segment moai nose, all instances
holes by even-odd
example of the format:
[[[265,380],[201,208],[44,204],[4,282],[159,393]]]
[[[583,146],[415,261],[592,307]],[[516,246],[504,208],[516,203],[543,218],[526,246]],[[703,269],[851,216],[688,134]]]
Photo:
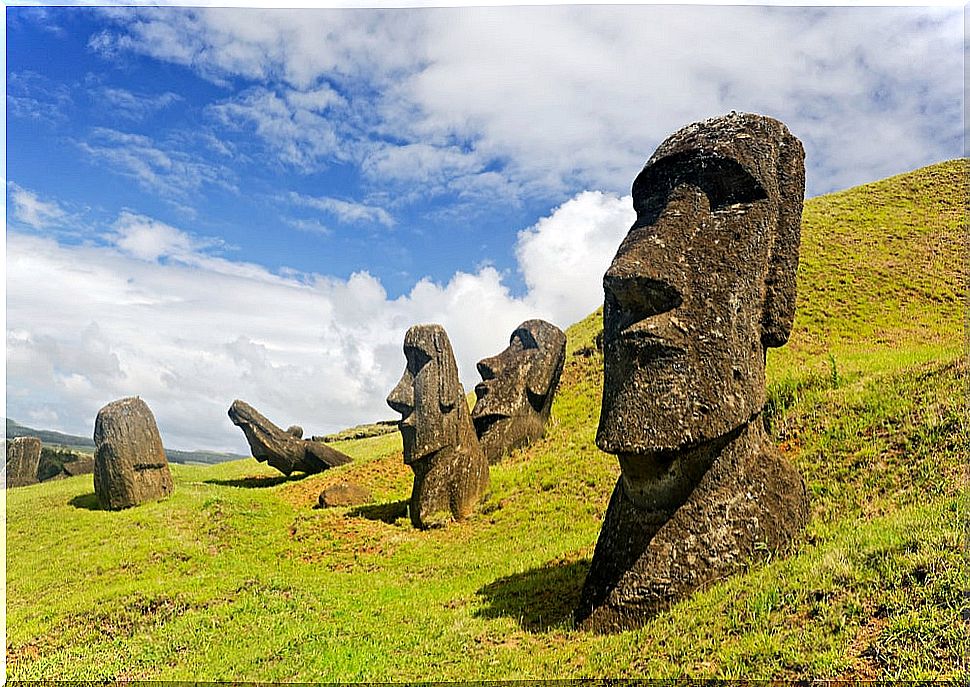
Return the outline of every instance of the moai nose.
[[[387,397],[386,401],[391,408],[397,412],[402,414],[405,418],[413,412],[414,407],[413,380],[408,379],[406,374]]]
[[[616,260],[604,276],[605,307],[610,333],[615,334],[638,322],[674,309],[681,305],[683,300],[681,292],[667,281],[642,274],[632,273],[621,268],[613,269],[618,265]]]
[[[495,378],[501,366],[498,356],[484,359],[478,362],[476,366],[483,381],[486,381]]]

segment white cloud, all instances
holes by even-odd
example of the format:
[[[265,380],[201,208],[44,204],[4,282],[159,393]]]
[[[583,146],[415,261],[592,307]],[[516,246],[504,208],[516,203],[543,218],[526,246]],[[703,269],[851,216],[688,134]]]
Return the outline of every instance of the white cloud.
[[[146,136],[101,127],[93,129],[89,139],[78,143],[79,148],[89,156],[93,162],[106,163],[113,172],[135,180],[141,187],[170,201],[184,201],[196,193],[204,186],[216,186],[235,192],[232,172],[224,166],[204,161],[200,158],[180,150],[170,149]]]
[[[583,192],[556,209],[550,216],[540,219],[537,224],[519,233],[516,248],[516,256],[528,289],[527,300],[539,310],[549,313],[549,318],[556,322],[570,324],[584,317],[602,303],[602,278],[635,218],[631,196],[621,198],[598,192]]]
[[[300,218],[285,219],[287,224],[301,231],[318,235],[327,236],[332,234],[331,229],[318,221]]]
[[[181,100],[181,96],[171,92],[166,92],[156,95],[137,94],[125,89],[105,87],[99,90],[100,100],[109,107],[114,115],[134,120],[142,119]]]
[[[333,91],[328,99],[322,89],[304,93],[290,91],[281,95],[267,89],[260,87],[248,90],[238,97],[209,106],[208,113],[227,126],[238,129],[251,128],[258,137],[267,143],[279,157],[279,161],[306,172],[325,166],[333,161],[348,158],[340,144],[340,137],[332,119],[324,115],[326,109],[341,102]]]
[[[423,278],[406,294],[391,300],[378,279],[361,271],[344,280],[318,275],[274,274],[257,265],[230,261],[208,254],[212,242],[148,217],[124,211],[104,237],[109,245],[70,246],[13,232],[7,238],[7,366],[8,414],[15,418],[56,418],[58,430],[87,434],[99,408],[115,398],[138,394],[153,408],[165,441],[174,448],[246,449],[242,436],[224,414],[234,397],[246,399],[279,424],[301,423],[310,433],[321,433],[363,422],[395,416],[383,401],[403,370],[402,335],[414,323],[437,322],[445,326],[455,350],[466,391],[479,381],[475,362],[502,349],[512,329],[523,320],[541,316],[564,327],[601,304],[601,274],[630,222],[629,200],[584,192],[520,235],[517,254],[530,291],[522,298],[513,297],[495,268],[485,265],[473,274],[458,272],[444,285]]]
[[[570,195],[585,187],[624,193],[639,167],[664,137],[686,123],[737,109],[781,117],[808,146],[809,193],[823,192],[962,154],[963,24],[959,8],[836,7],[832,8],[637,5],[446,8],[415,11],[294,11],[211,9],[110,10],[117,23],[106,41],[119,48],[190,66],[213,80],[237,76],[286,85],[224,110],[249,121],[282,151],[282,159],[308,170],[335,157],[358,162],[373,177],[411,174],[410,180],[445,178],[439,188],[483,170],[504,178],[490,187],[497,193]],[[287,91],[310,94],[323,83],[337,84],[346,101],[337,120],[315,121],[307,103],[288,102]],[[312,136],[294,126],[297,116],[319,128]],[[320,106],[334,107],[334,96],[325,86]],[[415,169],[405,164],[415,154]]]
[[[57,202],[41,200],[36,194],[10,181],[8,185],[10,198],[13,208],[13,217],[35,229],[40,229],[60,225],[68,216]]]
[[[169,225],[147,217],[124,211],[114,225],[115,231],[107,236],[108,240],[115,245],[124,253],[141,260],[155,261],[164,256],[183,257],[192,253],[203,247],[202,243],[194,240],[191,236]]]
[[[385,210],[380,207],[328,197],[307,196],[290,191],[287,197],[294,204],[315,209],[331,214],[343,223],[378,223],[387,227],[392,227],[395,223],[394,218]]]

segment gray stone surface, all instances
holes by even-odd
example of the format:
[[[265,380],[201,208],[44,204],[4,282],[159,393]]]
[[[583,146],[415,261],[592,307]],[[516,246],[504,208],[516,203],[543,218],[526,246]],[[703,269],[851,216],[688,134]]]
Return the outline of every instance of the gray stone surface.
[[[17,437],[6,441],[6,455],[5,482],[7,487],[14,487],[27,486],[38,482],[37,475],[42,446],[41,440],[36,437]]]
[[[101,508],[116,510],[135,506],[143,502],[161,499],[172,494],[174,485],[155,420],[147,404],[138,397],[129,397],[112,402],[101,409],[95,419],[94,440],[96,447],[94,463],[94,487]]]
[[[536,319],[523,322],[512,333],[508,347],[497,355],[479,361],[477,366],[483,381],[475,387],[477,401],[472,411],[472,420],[489,464],[495,464],[509,451],[526,445],[543,435],[564,364],[566,339],[565,334],[557,327],[545,321]]]
[[[457,368],[450,342],[443,328],[435,323],[412,326],[405,335],[404,348],[406,367],[401,379],[387,398],[388,405],[402,415],[399,427],[402,435],[404,460],[414,471],[414,484],[409,505],[410,518],[415,527],[425,528],[442,522],[442,516],[448,513],[457,521],[467,517],[487,490],[489,482],[489,467],[473,427],[462,387],[459,382]]]
[[[604,389],[597,445],[618,458],[622,472],[610,503],[576,615],[581,627],[605,632],[633,627],[695,590],[729,574],[755,556],[785,551],[808,520],[808,501],[804,482],[765,437],[761,415],[765,400],[765,350],[786,343],[794,316],[801,212],[804,192],[804,154],[801,144],[779,121],[756,115],[735,113],[685,127],[662,143],[633,184],[633,203],[638,217],[604,277]]]
[[[295,471],[310,473],[319,473],[326,469],[351,462],[351,457],[320,442],[301,439],[304,430],[298,426],[292,426],[285,431],[270,421],[248,404],[240,400],[235,400],[227,412],[231,421],[242,430],[249,444],[253,457],[258,461],[266,463],[288,476]]]

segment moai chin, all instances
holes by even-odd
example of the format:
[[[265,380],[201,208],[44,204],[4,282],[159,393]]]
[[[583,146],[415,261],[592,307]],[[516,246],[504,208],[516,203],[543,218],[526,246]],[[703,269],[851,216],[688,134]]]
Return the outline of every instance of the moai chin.
[[[399,428],[402,435],[404,460],[414,472],[414,483],[409,506],[410,519],[415,527],[424,528],[440,523],[442,512],[449,512],[456,521],[468,516],[487,489],[489,481],[488,464],[473,428],[450,342],[443,328],[436,324],[413,325],[405,334],[404,345],[406,367],[401,379],[387,398],[388,405],[402,415]]]
[[[559,328],[543,320],[535,319],[522,322],[511,334],[509,346],[498,355],[478,361],[477,367],[483,381],[475,387],[477,400],[471,414],[475,429],[489,463],[494,465],[510,450],[526,445],[543,435],[564,363],[566,336]]]
[[[632,195],[637,218],[604,277],[604,385],[597,446],[617,456],[621,468],[576,614],[580,627],[604,632],[639,626],[656,613],[699,588],[729,574],[756,555],[785,550],[808,521],[808,501],[803,479],[768,440],[763,425],[766,349],[786,343],[794,318],[800,225],[804,191],[804,152],[801,144],[780,121],[757,115],[733,113],[683,128],[663,142],[634,181]]]

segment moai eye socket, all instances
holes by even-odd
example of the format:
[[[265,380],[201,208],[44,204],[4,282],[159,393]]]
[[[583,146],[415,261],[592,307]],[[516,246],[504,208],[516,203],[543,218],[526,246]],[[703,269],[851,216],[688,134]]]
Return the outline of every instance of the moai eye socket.
[[[677,187],[685,184],[697,187],[707,195],[712,212],[734,205],[767,199],[767,193],[761,184],[736,160],[706,150],[692,150],[670,155],[657,161],[644,169],[633,183],[633,192],[638,226],[653,224],[663,211],[670,195]]]
[[[421,349],[414,346],[405,346],[404,349],[406,360],[407,371],[413,375],[417,375],[420,370],[431,360],[431,356]]]

